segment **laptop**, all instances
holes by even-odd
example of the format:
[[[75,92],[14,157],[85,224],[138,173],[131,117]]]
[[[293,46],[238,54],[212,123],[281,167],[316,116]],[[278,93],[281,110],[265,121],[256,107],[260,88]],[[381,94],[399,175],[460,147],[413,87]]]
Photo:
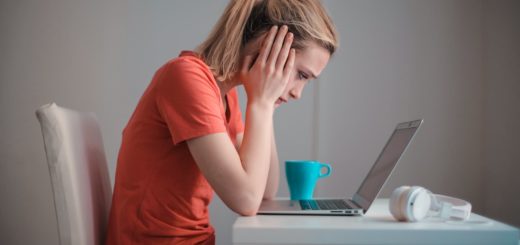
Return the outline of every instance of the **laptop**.
[[[383,187],[423,121],[423,119],[399,123],[396,127],[380,154],[357,191],[352,198],[338,199],[323,199],[301,200],[264,200],[259,209],[258,214],[308,215],[326,215],[349,216],[356,216],[365,214]]]

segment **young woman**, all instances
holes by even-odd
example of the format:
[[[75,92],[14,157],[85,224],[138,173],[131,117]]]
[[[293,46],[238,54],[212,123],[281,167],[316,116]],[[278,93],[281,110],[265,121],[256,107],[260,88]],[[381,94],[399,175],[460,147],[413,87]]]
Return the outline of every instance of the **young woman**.
[[[124,131],[117,165],[115,185],[110,216],[107,244],[215,244],[214,230],[208,221],[208,207],[214,191],[231,210],[241,215],[255,215],[263,198],[273,198],[277,192],[279,179],[279,166],[273,129],[273,115],[275,108],[291,99],[299,99],[306,82],[317,77],[325,67],[337,46],[337,37],[333,24],[319,1],[310,0],[237,0],[231,2],[207,39],[194,51],[182,51],[179,57],[168,62],[158,70],[139,102]],[[247,105],[243,124],[235,88],[243,84],[247,95]]]

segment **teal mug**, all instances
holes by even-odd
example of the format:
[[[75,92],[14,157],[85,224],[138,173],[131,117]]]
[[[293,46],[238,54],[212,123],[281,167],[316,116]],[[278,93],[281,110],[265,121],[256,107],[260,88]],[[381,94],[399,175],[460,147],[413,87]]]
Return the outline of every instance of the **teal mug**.
[[[291,200],[308,200],[313,198],[313,193],[318,179],[330,176],[332,169],[330,164],[309,160],[290,160],[285,162],[286,175],[290,193]],[[322,168],[326,168],[326,172],[322,174]]]

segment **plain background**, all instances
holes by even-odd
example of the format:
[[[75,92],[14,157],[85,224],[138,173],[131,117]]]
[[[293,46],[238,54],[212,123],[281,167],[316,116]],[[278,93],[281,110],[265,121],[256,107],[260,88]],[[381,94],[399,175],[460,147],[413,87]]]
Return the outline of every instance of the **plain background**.
[[[334,169],[330,177],[319,182],[315,196],[344,196],[353,194],[379,153],[395,125],[401,121],[423,118],[425,122],[380,195],[387,198],[395,187],[402,185],[422,185],[435,192],[464,198],[472,203],[476,212],[516,226],[520,226],[520,177],[520,49],[520,1],[454,0],[386,1],[324,1],[340,33],[341,46],[318,81],[310,82],[301,100],[283,106],[276,111],[275,122],[280,159],[314,159],[331,163]],[[184,49],[191,49],[204,40],[226,5],[228,1],[48,0],[8,0],[0,2],[0,136],[0,244],[58,244],[57,231],[49,176],[40,128],[34,113],[39,106],[51,102],[74,109],[95,112],[101,124],[112,182],[122,130],[141,95],[157,68]],[[211,208],[211,222],[216,227],[218,244],[231,244],[231,227],[236,217],[215,195]],[[288,196],[282,163],[282,177],[278,196]],[[242,106],[245,102],[244,92],[240,90]]]

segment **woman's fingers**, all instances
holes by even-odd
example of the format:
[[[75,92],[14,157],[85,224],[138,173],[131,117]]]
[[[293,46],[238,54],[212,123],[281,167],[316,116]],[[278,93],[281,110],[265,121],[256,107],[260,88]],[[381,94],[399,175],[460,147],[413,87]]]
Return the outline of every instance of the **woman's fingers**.
[[[277,70],[283,70],[290,52],[293,39],[293,34],[289,32],[286,36],[284,41],[283,46],[280,52],[275,66]]]
[[[259,55],[257,59],[257,62],[260,62],[265,64],[267,61],[267,59],[271,50],[272,44],[278,29],[278,27],[277,26],[273,26],[270,30],[267,36],[266,36],[261,48]]]
[[[295,60],[295,49],[290,49],[289,55],[283,71],[284,80],[287,81],[289,80],[292,75],[291,73],[292,73]]]
[[[288,27],[284,24],[277,33],[276,38],[269,53],[269,57],[266,63],[270,65],[274,68],[279,57],[280,51],[284,42],[284,40],[288,31]]]
[[[258,100],[270,103],[274,103],[283,92],[290,78],[293,68],[295,60],[295,52],[291,48],[294,37],[292,33],[288,33],[287,25],[279,29],[274,25],[265,37],[257,57],[253,55],[248,55],[243,58],[243,62],[240,68],[240,72],[242,77],[248,98],[248,100]]]

